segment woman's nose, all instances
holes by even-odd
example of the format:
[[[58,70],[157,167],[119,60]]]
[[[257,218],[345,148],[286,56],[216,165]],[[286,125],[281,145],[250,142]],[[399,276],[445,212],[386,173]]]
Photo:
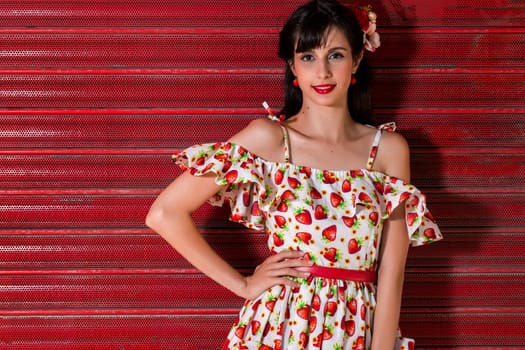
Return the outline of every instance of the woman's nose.
[[[331,75],[329,64],[326,60],[319,60],[318,71],[318,76],[321,78],[329,78]]]

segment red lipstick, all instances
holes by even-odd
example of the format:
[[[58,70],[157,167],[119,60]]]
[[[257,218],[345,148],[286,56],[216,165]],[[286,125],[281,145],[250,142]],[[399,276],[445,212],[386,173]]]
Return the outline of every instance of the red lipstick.
[[[324,85],[319,85],[313,86],[314,91],[315,91],[320,94],[327,94],[334,90],[336,86],[335,84],[322,84]]]

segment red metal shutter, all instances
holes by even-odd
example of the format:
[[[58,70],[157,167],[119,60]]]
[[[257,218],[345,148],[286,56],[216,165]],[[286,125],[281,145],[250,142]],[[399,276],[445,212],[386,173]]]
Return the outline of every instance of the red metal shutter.
[[[144,216],[157,193],[180,173],[168,156],[193,143],[225,140],[252,119],[265,116],[260,103],[265,99],[277,109],[281,104],[282,64],[276,56],[277,31],[300,1],[179,0],[175,1],[113,0],[4,0],[0,4],[0,349],[218,349],[243,302],[192,268],[159,237],[144,226]],[[370,57],[375,73],[374,101],[378,122],[395,120],[412,147],[413,183],[423,189],[447,239],[433,246],[412,249],[408,263],[401,323],[405,335],[416,338],[418,348],[525,348],[525,126],[525,2],[514,0],[382,1],[370,1],[378,15],[383,47]],[[235,266],[247,272],[265,255],[264,236],[224,221],[225,210],[205,206],[194,216],[205,237]]]

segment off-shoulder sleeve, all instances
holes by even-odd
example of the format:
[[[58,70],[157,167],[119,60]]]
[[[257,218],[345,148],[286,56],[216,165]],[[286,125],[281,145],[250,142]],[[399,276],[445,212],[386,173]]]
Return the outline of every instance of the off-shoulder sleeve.
[[[225,186],[207,201],[213,206],[222,206],[226,201],[231,207],[230,220],[240,223],[251,229],[264,230],[264,214],[262,208],[265,204],[266,192],[263,182],[264,178],[264,164],[256,157],[241,146],[228,142],[223,143],[194,145],[173,156],[173,161],[183,169],[188,171],[195,176],[200,176],[210,173],[215,174],[215,183]]]
[[[391,178],[385,182],[382,195],[382,205],[384,205],[384,219],[388,218],[395,208],[402,204],[405,204],[405,215],[407,228],[410,241],[412,246],[417,246],[429,244],[442,239],[443,237],[437,224],[431,213],[427,207],[426,197],[419,189],[412,185],[395,178]]]

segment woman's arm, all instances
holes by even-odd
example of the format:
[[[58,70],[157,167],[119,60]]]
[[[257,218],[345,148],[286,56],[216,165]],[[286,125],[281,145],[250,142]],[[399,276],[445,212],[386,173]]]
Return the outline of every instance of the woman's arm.
[[[409,242],[404,215],[404,207],[399,207],[394,211],[392,215],[385,223],[380,251],[378,275],[377,294],[376,298],[377,302],[373,325],[372,350],[394,349],[395,338],[398,326],[400,311],[406,259],[409,247]]]
[[[215,174],[209,174],[202,176],[194,176],[186,171],[175,180],[160,194],[151,207],[146,219],[146,224],[160,235],[187,260],[194,266],[205,274],[237,295],[249,299],[255,298],[265,290],[275,285],[280,284],[296,287],[297,284],[284,276],[305,277],[309,274],[295,270],[294,267],[311,265],[308,260],[299,259],[305,254],[297,251],[287,251],[271,256],[258,266],[254,274],[247,277],[242,275],[216,253],[198,231],[192,219],[191,214],[222,188],[215,183]],[[236,140],[249,142],[252,137],[249,127],[236,136]]]
[[[399,319],[406,260],[409,247],[409,241],[405,218],[404,203],[402,203],[393,212],[388,220],[384,224],[380,246],[377,291],[377,300],[372,333],[372,350],[394,349],[395,340]],[[398,134],[385,133],[384,137],[381,142],[381,147],[378,153],[378,160],[386,174],[410,181],[409,150],[405,140]]]

